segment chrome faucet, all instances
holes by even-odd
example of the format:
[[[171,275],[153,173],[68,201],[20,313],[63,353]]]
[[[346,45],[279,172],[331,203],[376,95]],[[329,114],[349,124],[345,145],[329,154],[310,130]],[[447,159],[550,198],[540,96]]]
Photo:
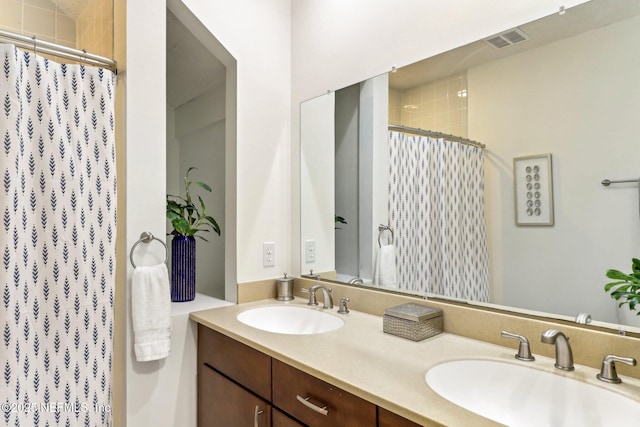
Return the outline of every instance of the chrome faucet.
[[[331,293],[333,289],[324,287],[323,285],[315,285],[310,287],[308,291],[304,289],[302,290],[310,293],[309,301],[306,305],[314,306],[318,305],[316,297],[316,291],[319,289],[323,292],[323,308],[327,309],[328,307],[329,309],[333,308],[333,301]]]
[[[569,342],[569,338],[563,333],[554,329],[550,329],[542,333],[541,340],[542,343],[551,344],[555,344],[555,350],[556,358],[555,367],[563,370],[570,371],[574,370],[572,350]]]

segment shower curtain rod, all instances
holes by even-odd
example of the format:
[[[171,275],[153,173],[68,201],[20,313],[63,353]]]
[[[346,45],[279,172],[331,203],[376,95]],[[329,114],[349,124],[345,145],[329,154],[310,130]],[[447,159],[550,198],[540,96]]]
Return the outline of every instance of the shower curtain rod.
[[[459,143],[476,147],[483,149],[485,149],[486,145],[476,141],[461,137],[443,133],[428,130],[424,130],[419,128],[415,128],[403,126],[393,125],[389,125],[388,128],[390,130],[413,134],[423,136],[442,138],[449,141],[459,142]]]
[[[116,72],[116,63],[114,60],[89,53],[83,50],[79,50],[42,40],[38,40],[35,35],[31,37],[26,36],[4,30],[0,30],[0,42],[9,42],[22,49],[34,51],[34,53],[42,53],[55,56],[80,62],[80,63],[104,68]]]

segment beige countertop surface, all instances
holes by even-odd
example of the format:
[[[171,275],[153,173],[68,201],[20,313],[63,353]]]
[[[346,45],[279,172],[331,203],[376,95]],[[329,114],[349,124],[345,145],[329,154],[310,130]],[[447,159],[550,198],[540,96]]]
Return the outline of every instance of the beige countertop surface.
[[[194,321],[222,333],[264,353],[406,418],[423,425],[468,426],[496,426],[500,424],[471,412],[444,399],[426,384],[425,375],[430,368],[446,361],[465,359],[478,359],[495,360],[521,365],[573,378],[615,391],[640,401],[640,380],[626,377],[621,385],[609,385],[595,379],[598,370],[577,364],[574,372],[562,372],[555,368],[553,359],[535,354],[536,362],[521,362],[514,358],[518,343],[513,340],[513,347],[505,347],[447,333],[443,333],[419,342],[415,342],[384,333],[382,317],[351,310],[348,314],[337,314],[337,306],[331,310],[315,308],[339,317],[345,322],[342,328],[326,333],[310,335],[290,335],[267,332],[246,325],[237,320],[237,314],[254,307],[286,304],[306,307],[307,299],[298,298],[284,303],[270,299],[194,312],[190,316]]]

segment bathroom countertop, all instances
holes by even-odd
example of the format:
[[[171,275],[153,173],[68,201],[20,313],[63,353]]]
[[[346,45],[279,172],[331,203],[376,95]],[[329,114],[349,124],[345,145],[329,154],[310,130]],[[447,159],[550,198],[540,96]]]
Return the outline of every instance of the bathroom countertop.
[[[575,371],[566,373],[554,369],[554,359],[537,355],[534,363],[517,361],[514,357],[517,346],[516,341],[513,348],[496,345],[447,333],[443,333],[419,342],[415,342],[384,333],[382,329],[382,317],[351,310],[347,315],[336,314],[337,307],[329,312],[345,321],[343,328],[326,333],[310,335],[289,335],[272,333],[256,329],[239,322],[236,318],[242,311],[259,306],[288,304],[306,306],[306,299],[298,298],[289,302],[265,300],[195,312],[189,315],[194,321],[222,333],[264,353],[406,418],[423,425],[468,426],[496,426],[500,424],[466,410],[442,398],[425,383],[425,375],[430,368],[445,361],[470,358],[498,360],[516,364],[523,364],[560,375],[567,376],[597,385],[603,385],[595,377],[598,371],[593,368],[577,365]],[[640,380],[625,378],[625,383],[617,386],[616,390],[631,397],[640,388]]]

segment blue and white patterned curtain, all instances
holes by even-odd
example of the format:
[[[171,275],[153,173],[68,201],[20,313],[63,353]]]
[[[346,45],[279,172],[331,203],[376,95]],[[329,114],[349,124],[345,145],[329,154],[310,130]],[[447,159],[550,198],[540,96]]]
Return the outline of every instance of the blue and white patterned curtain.
[[[2,214],[0,288],[3,296],[0,311],[1,344],[0,363],[3,384],[0,388],[1,418],[7,426],[111,426],[111,408],[113,309],[115,274],[116,196],[114,123],[114,77],[111,71],[75,65],[62,65],[38,56],[18,50],[12,45],[0,45],[0,136],[1,140],[0,169],[3,184],[0,193],[0,209]]]
[[[389,211],[390,225],[395,234],[397,278],[400,288],[421,293],[431,293],[458,298],[487,302],[489,297],[488,268],[488,256],[484,199],[484,173],[482,149],[438,138],[408,135],[400,132],[390,132],[389,142],[390,158]]]

